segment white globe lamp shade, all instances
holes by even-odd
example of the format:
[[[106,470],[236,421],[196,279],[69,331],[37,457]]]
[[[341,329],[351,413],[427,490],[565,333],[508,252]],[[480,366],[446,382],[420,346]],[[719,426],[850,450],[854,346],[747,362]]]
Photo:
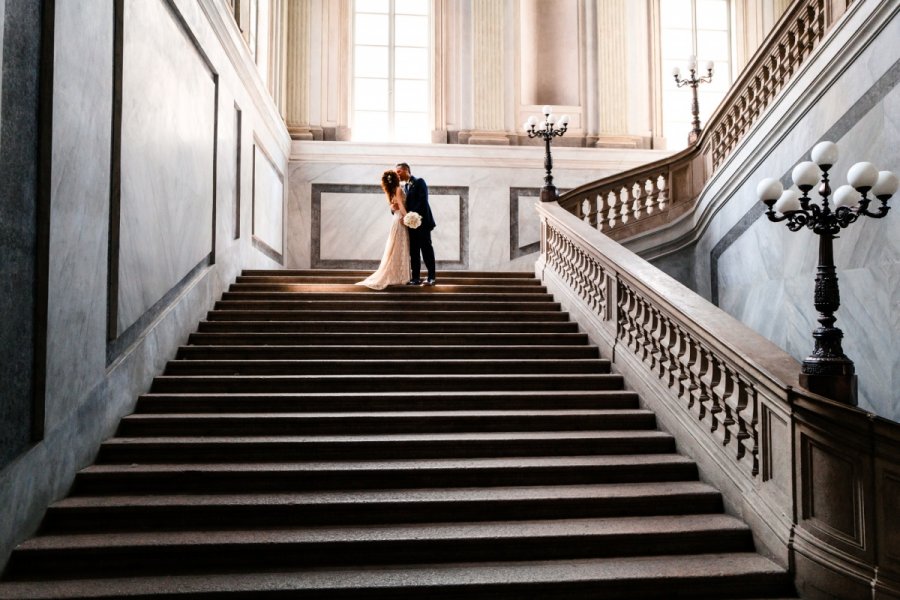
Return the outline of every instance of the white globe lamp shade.
[[[872,193],[877,197],[889,197],[897,192],[900,182],[895,174],[889,171],[880,171],[875,184],[872,189]]]
[[[860,162],[855,164],[849,169],[847,177],[848,183],[854,188],[859,190],[864,189],[869,189],[873,187],[877,181],[879,174],[875,166],[868,162]]]
[[[839,155],[837,144],[829,141],[823,141],[816,145],[812,150],[811,155],[812,161],[821,166],[832,166],[837,162]]]
[[[819,181],[820,169],[816,163],[809,161],[804,161],[795,166],[792,172],[792,181],[801,189],[810,189],[816,185]]]
[[[861,194],[851,185],[842,185],[835,191],[833,199],[835,208],[837,209],[842,207],[851,208],[858,206],[861,199]]]
[[[783,191],[783,186],[777,179],[771,178],[764,178],[757,186],[757,195],[760,201],[764,201],[768,200],[773,201],[777,200],[781,195]]]
[[[551,114],[552,110],[552,107],[548,105],[545,105],[542,110],[544,115],[547,115]]]
[[[795,190],[789,189],[783,191],[781,195],[774,205],[775,210],[783,214],[789,212],[801,210],[800,193]]]

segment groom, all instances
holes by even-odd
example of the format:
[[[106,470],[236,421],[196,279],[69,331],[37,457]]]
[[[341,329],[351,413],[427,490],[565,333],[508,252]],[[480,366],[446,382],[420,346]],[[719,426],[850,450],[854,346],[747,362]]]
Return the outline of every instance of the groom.
[[[409,229],[411,278],[406,285],[415,285],[434,286],[436,281],[435,274],[435,258],[431,238],[431,232],[436,226],[428,200],[428,190],[426,182],[422,179],[411,176],[409,165],[405,162],[396,164],[395,170],[406,192],[406,208],[408,212],[416,212],[422,217],[421,225],[415,229]],[[428,272],[427,279],[423,284],[420,280],[420,254],[425,263]]]

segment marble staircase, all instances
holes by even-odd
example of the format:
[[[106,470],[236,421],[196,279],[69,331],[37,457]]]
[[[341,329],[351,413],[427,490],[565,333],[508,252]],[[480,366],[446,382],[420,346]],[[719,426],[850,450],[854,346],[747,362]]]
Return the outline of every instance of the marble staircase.
[[[79,472],[68,497],[50,506],[38,535],[17,547],[0,582],[1,598],[673,598],[793,598],[789,573],[755,552],[749,527],[723,512],[721,494],[698,479],[696,464],[677,453],[673,437],[656,429],[655,419],[538,281],[527,273],[440,272],[436,288],[398,286],[379,293],[352,285],[367,273],[347,271],[254,271],[239,277],[109,440],[102,445],[95,463]]]

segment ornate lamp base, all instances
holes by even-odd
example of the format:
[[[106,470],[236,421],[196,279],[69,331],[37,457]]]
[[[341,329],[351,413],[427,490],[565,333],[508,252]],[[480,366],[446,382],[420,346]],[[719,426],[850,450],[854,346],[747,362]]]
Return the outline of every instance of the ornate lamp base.
[[[552,185],[546,185],[541,189],[540,200],[543,202],[556,202],[558,199],[558,192],[556,187]]]
[[[800,385],[810,391],[825,397],[853,406],[858,406],[857,387],[857,379],[853,363],[846,359],[824,359],[816,357],[809,357],[804,361],[799,379]]]

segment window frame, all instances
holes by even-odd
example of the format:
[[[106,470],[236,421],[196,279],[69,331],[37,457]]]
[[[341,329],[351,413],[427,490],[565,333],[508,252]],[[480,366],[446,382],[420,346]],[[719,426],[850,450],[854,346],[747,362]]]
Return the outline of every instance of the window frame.
[[[387,94],[387,132],[386,139],[380,141],[387,143],[430,143],[435,111],[434,94],[435,87],[434,76],[435,37],[434,32],[435,14],[433,1],[428,0],[427,25],[427,42],[425,47],[427,66],[425,78],[397,77],[395,51],[397,47],[422,48],[422,46],[398,46],[396,42],[396,15],[424,16],[419,14],[396,12],[396,0],[386,0],[388,4],[388,13],[361,12],[364,14],[388,14],[388,42],[386,46],[388,55]],[[352,56],[351,61],[350,92],[351,140],[369,142],[374,140],[361,140],[355,137],[354,132],[358,131],[356,97],[358,79],[367,79],[357,75],[357,45],[369,46],[372,44],[357,44],[357,15],[361,13],[358,9],[356,0],[353,0],[351,8],[351,32],[350,47]],[[427,89],[427,107],[425,111],[407,111],[397,110],[395,104],[396,80],[424,81]],[[425,114],[427,130],[422,132],[422,140],[414,142],[397,140],[396,121],[396,113]]]
[[[664,140],[666,149],[680,149],[686,147],[681,139],[666,137],[666,124],[665,97],[672,75],[670,70],[664,68],[663,38],[662,3],[667,0],[655,0],[652,4],[651,25],[652,29],[651,44],[651,51],[654,59],[651,74],[653,81],[652,87],[654,146],[660,146]],[[724,0],[727,13],[725,20],[728,41],[727,64],[727,84],[723,95],[723,99],[734,80],[736,40],[735,33],[735,14],[736,8],[733,0]],[[689,0],[691,4],[691,51],[698,61],[698,75],[706,74],[703,68],[708,59],[697,55],[698,41],[697,10],[697,0]],[[715,74],[722,75],[721,64],[718,60]],[[689,128],[683,136],[686,141],[689,132]],[[688,110],[689,102],[685,102],[685,110]],[[701,126],[705,128],[706,122],[701,120]],[[703,94],[703,88],[699,87],[698,93]],[[681,66],[684,75],[686,64]],[[704,104],[701,98],[701,109]]]

